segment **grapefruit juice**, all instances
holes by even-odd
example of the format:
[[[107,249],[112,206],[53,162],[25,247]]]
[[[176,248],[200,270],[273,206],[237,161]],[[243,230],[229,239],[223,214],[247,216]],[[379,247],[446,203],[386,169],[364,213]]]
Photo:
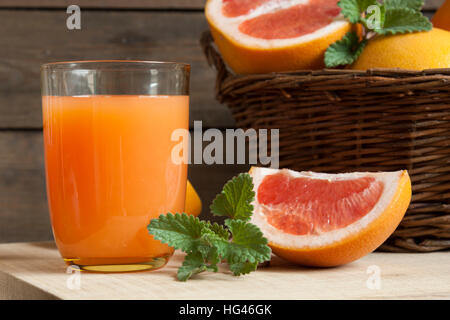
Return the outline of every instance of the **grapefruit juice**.
[[[83,96],[43,96],[44,142],[48,200],[54,236],[59,251],[68,264],[74,264],[88,271],[128,271],[154,269],[163,266],[173,252],[171,248],[152,238],[146,228],[150,220],[168,212],[182,212],[184,208],[187,173],[186,164],[173,162],[171,158],[172,148],[179,143],[171,140],[171,133],[177,129],[188,129],[188,95],[87,95]]]

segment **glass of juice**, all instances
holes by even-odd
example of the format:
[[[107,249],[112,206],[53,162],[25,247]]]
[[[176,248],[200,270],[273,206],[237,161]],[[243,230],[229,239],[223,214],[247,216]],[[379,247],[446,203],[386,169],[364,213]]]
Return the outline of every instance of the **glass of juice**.
[[[172,151],[179,142],[171,139],[174,130],[188,130],[189,106],[189,83],[190,65],[181,63],[142,61],[77,61],[45,64],[41,67],[42,86],[43,127],[47,194],[54,238],[61,255],[67,264],[76,266],[82,270],[96,272],[121,272],[157,269],[165,265],[173,252],[172,248],[154,239],[147,231],[147,226],[151,219],[166,213],[184,211],[187,176],[187,163],[172,160]],[[183,145],[182,154],[187,148],[187,143]]]

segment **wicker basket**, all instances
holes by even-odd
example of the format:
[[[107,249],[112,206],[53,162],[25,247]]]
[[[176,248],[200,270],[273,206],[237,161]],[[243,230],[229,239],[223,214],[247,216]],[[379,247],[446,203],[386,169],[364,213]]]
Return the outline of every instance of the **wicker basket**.
[[[280,128],[280,167],[288,167],[295,170],[309,170],[321,172],[380,171],[408,169],[413,185],[413,198],[407,213],[397,230],[379,249],[386,251],[403,252],[425,252],[450,249],[450,69],[433,69],[420,72],[400,70],[370,70],[366,71],[334,70],[303,71],[250,75],[235,75],[227,69],[216,49],[210,34],[206,32],[202,35],[201,44],[208,61],[217,69],[216,97],[229,106],[238,128]]]

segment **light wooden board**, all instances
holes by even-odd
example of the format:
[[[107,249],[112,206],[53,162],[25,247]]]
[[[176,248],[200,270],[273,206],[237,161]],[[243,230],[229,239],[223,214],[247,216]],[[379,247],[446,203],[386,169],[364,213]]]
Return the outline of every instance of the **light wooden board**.
[[[218,273],[202,274],[185,283],[175,280],[176,271],[182,261],[182,253],[176,253],[167,266],[158,271],[120,274],[103,274],[81,273],[78,289],[72,273],[67,273],[67,267],[60,257],[53,243],[15,243],[0,245],[0,299],[176,299],[248,299],[252,300],[273,299],[450,299],[450,252],[444,252],[424,254],[373,253],[353,263],[337,268],[304,268],[287,263],[276,257],[272,259],[271,265],[246,276],[234,277],[225,269]],[[367,272],[376,268],[380,271],[381,289],[367,287],[368,278],[374,274]]]

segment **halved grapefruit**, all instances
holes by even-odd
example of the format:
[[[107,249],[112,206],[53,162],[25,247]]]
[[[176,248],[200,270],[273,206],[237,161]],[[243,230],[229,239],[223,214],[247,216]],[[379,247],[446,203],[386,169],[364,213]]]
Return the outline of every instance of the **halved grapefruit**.
[[[250,170],[256,194],[252,222],[259,226],[275,254],[292,262],[310,266],[336,266],[353,261],[371,252],[381,245],[394,231],[402,219],[409,205],[411,198],[411,184],[407,171],[368,173],[355,173],[331,174],[308,172],[297,172],[286,169],[279,170],[275,169],[254,167]]]
[[[215,42],[223,58],[233,71],[239,74],[262,73],[303,69],[318,69],[324,67],[323,58],[324,53],[330,44],[340,39],[351,29],[351,25],[340,14],[340,9],[337,5],[338,0],[208,0],[205,10],[206,16]]]

